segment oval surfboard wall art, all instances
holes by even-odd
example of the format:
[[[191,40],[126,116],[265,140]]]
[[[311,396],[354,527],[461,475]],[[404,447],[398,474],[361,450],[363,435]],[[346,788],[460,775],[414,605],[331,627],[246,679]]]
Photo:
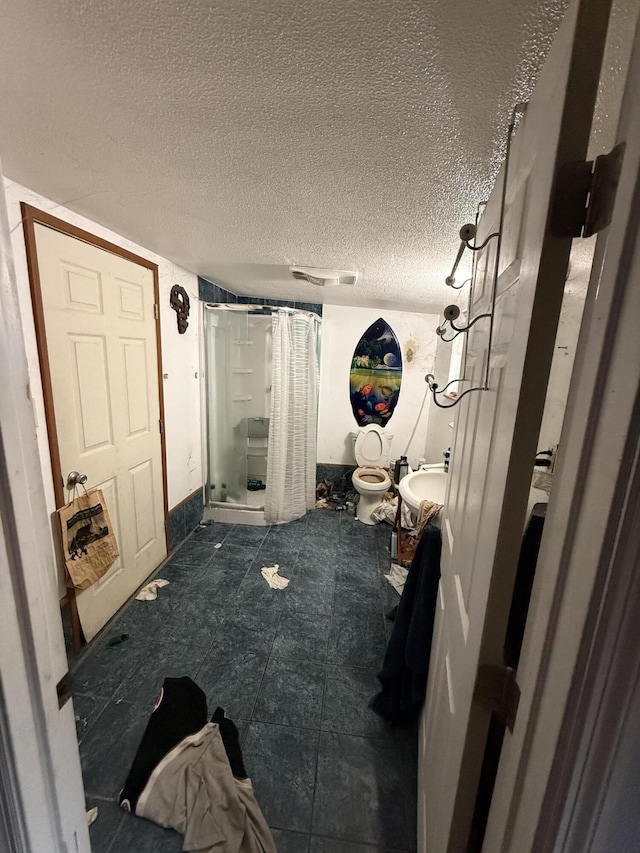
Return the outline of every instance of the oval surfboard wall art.
[[[355,349],[351,363],[350,378],[350,396],[353,413],[358,424],[361,428],[374,422],[384,428],[391,418],[398,401],[402,376],[402,358],[399,343],[395,334],[389,325],[380,318],[364,332]]]

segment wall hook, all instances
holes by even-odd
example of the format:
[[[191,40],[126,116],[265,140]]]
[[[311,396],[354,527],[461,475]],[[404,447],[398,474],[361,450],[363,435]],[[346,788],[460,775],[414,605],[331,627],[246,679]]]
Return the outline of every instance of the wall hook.
[[[483,318],[489,318],[493,315],[490,313],[483,313],[478,315],[470,322],[465,326],[458,327],[454,321],[460,316],[460,308],[453,304],[448,306],[444,310],[444,321],[436,328],[436,334],[446,342],[451,342],[461,333],[467,332],[477,321]],[[448,326],[456,333],[450,338],[445,338],[444,336]]]
[[[454,401],[448,404],[439,403],[438,397],[446,392],[447,388],[456,383],[464,381],[464,377],[450,381],[440,390],[433,374],[426,374],[425,379],[431,392],[435,405],[442,409],[451,408],[455,406],[467,395],[474,391],[481,391],[488,390],[486,383],[481,386],[470,388],[458,395]]]
[[[460,230],[459,234],[461,241],[450,275],[446,277],[445,282],[446,285],[455,289],[461,289],[471,279],[467,279],[462,285],[455,287],[455,273],[459,264],[465,249],[468,248],[474,252],[483,250],[491,239],[499,237],[499,232],[495,232],[491,234],[479,245],[472,245],[470,241],[476,237],[477,228],[474,223],[466,223]]]

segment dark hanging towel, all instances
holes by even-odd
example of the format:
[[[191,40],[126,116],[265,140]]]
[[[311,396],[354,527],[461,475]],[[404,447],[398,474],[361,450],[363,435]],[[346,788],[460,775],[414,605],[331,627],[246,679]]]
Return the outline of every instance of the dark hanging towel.
[[[388,644],[382,668],[378,675],[382,690],[369,702],[369,707],[390,724],[404,724],[413,720],[419,715],[425,697],[440,572],[441,531],[432,525],[427,525],[424,529],[410,568],[398,608],[391,637]]]

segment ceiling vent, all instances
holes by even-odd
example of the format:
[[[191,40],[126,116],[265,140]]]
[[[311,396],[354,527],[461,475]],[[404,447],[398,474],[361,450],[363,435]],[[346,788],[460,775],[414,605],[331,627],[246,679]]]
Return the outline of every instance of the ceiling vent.
[[[357,271],[338,270],[307,267],[295,267],[291,266],[289,269],[294,278],[298,280],[304,280],[311,284],[318,286],[332,286],[345,285],[352,286],[356,284],[358,277]]]

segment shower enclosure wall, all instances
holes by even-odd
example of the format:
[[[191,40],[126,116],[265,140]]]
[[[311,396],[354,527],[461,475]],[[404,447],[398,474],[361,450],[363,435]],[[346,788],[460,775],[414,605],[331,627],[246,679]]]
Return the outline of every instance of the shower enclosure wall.
[[[206,499],[209,509],[204,515],[221,521],[237,520],[247,523],[262,524],[266,483],[271,385],[271,313],[264,309],[251,309],[249,305],[236,308],[205,305],[205,336],[207,421],[207,458]],[[230,510],[235,510],[235,518],[228,517]]]

